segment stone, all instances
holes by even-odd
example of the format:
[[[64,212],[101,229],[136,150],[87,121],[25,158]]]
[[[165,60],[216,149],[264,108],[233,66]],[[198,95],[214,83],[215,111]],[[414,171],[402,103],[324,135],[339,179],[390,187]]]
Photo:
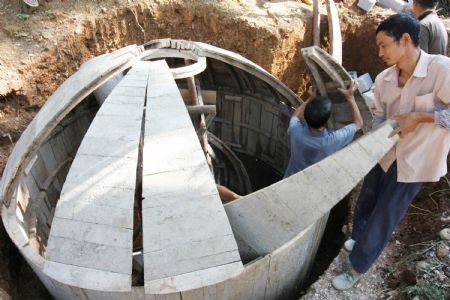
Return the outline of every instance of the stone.
[[[376,2],[375,0],[359,0],[358,5],[357,3],[358,7],[359,7],[367,12],[372,9]]]
[[[416,267],[416,271],[418,271],[425,272],[429,270],[430,266],[430,264],[425,261],[419,261],[418,263],[417,261]]]
[[[400,295],[399,291],[395,290],[391,290],[393,291],[390,291],[386,294],[392,299],[398,299],[398,298]]]
[[[436,256],[441,259],[443,259],[447,258],[450,252],[450,247],[445,244],[441,243],[437,245],[436,250]]]
[[[439,234],[440,238],[444,240],[450,240],[450,228],[445,228],[443,229],[439,232]]]
[[[438,279],[442,282],[446,282],[444,281],[448,280],[444,273],[442,271],[438,270],[434,270],[434,273]]]
[[[440,220],[444,223],[450,223],[450,210],[443,212],[440,218]]]

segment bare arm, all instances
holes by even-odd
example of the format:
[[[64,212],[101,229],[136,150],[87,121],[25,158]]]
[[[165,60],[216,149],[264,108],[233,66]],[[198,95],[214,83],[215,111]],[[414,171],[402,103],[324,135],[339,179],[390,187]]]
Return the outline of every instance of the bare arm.
[[[293,112],[292,117],[297,117],[303,120],[304,120],[304,114],[305,108],[307,104],[312,98],[316,97],[316,88],[311,86],[310,86],[308,90],[309,98],[304,102]]]
[[[354,95],[354,91],[356,90],[357,86],[353,80],[351,84],[348,89],[343,89],[339,88],[338,90],[344,95],[351,109],[353,121],[355,123],[357,130],[363,129],[362,128],[363,124],[363,120],[359,109],[356,102]]]
[[[397,121],[399,125],[389,136],[390,137],[395,136],[393,135],[398,134],[402,137],[409,133],[413,132],[420,123],[435,123],[434,113],[420,112],[409,112],[411,113],[402,114],[394,116],[393,119]]]

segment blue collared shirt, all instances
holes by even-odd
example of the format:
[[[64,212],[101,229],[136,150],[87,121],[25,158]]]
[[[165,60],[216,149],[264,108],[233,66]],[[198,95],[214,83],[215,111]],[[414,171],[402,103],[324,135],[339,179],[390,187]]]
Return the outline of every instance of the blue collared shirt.
[[[351,142],[357,130],[356,125],[353,123],[335,131],[329,131],[325,129],[319,133],[312,132],[306,122],[296,117],[292,117],[287,131],[289,136],[291,149],[291,154],[288,166],[284,174],[284,178],[288,177],[318,162],[328,156],[339,150]]]

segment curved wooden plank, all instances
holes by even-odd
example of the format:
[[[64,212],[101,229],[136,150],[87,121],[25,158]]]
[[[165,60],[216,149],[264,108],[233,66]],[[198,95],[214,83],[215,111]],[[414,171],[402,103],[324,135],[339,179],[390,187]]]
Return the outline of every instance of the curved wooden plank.
[[[191,120],[178,88],[168,66],[164,60],[152,62],[147,95],[143,156],[142,204],[143,234],[144,280],[146,294],[168,294],[197,288],[214,284],[235,276],[244,270],[231,228],[219,196],[218,191]]]
[[[391,123],[387,122],[382,126],[365,135],[345,148],[314,165],[292,176],[240,199],[225,205],[225,208],[235,233],[239,235],[247,244],[261,255],[265,255],[272,252],[291,239],[298,233],[330,211],[332,207],[350,192],[371,169],[394,145],[397,137],[391,139],[387,137],[393,128]]]
[[[310,54],[309,58],[316,62],[328,75],[331,79],[337,83],[338,83],[338,87],[342,88],[346,87],[343,80],[342,79],[332,66],[327,60],[323,59],[317,55],[315,51],[314,51]]]
[[[207,136],[210,143],[220,150],[227,158],[232,165],[232,169],[237,170],[237,174],[238,178],[237,180],[242,187],[242,190],[246,193],[250,193],[253,191],[249,177],[249,176],[242,162],[236,155],[223,141],[219,139],[212,133],[208,131]]]
[[[8,202],[11,194],[10,187],[16,174],[20,173],[25,167],[32,157],[32,154],[45,139],[55,126],[81,101],[88,95],[105,82],[115,75],[130,67],[136,60],[142,48],[135,45],[117,50],[107,55],[102,55],[91,60],[82,65],[78,71],[62,84],[48,100],[22,134],[15,146],[7,162],[0,185],[0,200]]]
[[[160,40],[155,40],[144,44],[145,49],[165,48],[169,47],[173,49],[184,49],[191,50],[199,56],[204,56],[213,58],[232,65],[244,70],[266,82],[273,87],[290,102],[290,105],[295,107],[302,103],[302,100],[283,83],[265,70],[251,61],[238,54],[214,46],[199,42],[194,42],[179,40],[162,39]]]
[[[56,209],[47,246],[44,273],[57,281],[82,288],[88,288],[106,291],[131,291],[133,223],[133,213],[139,145],[147,82],[150,70],[150,62],[138,61],[124,78],[112,91],[98,111],[78,150],[64,184]],[[131,87],[129,77],[137,78]],[[133,97],[129,96],[131,91],[140,93]]]
[[[333,58],[340,64],[342,64],[342,39],[338,14],[337,9],[333,0],[326,0],[327,14],[328,21],[330,40],[331,41],[330,48],[330,53]]]
[[[319,4],[319,0],[313,0],[313,19],[312,23],[313,41],[313,45],[316,46],[320,46],[320,19]]]
[[[309,59],[309,53],[313,50],[310,48],[304,48],[301,50],[305,61],[313,76],[313,81],[318,90],[320,95],[325,96],[327,96],[327,90],[325,84],[322,79],[320,75],[319,71],[316,65],[313,61]]]
[[[145,60],[163,58],[172,57],[189,59],[197,62],[187,66],[175,68],[171,68],[172,76],[176,79],[181,79],[194,76],[202,72],[206,69],[206,58],[197,56],[195,53],[185,51],[181,51],[173,49],[151,49],[145,51],[142,55],[141,59]]]
[[[312,47],[303,48],[302,53],[307,64],[314,78],[321,95],[327,96],[338,99],[343,96],[337,90],[338,87],[348,86],[352,80],[352,79],[346,70],[329,54],[319,47],[312,46]],[[333,103],[334,109],[333,107],[332,117],[329,123],[329,128],[335,130],[353,121],[350,109],[347,103],[337,101],[340,103]],[[372,114],[360,92],[356,89],[355,94],[355,98],[364,121],[363,132],[367,132],[371,129],[372,121]],[[329,79],[327,78],[330,77],[333,81],[324,81]]]

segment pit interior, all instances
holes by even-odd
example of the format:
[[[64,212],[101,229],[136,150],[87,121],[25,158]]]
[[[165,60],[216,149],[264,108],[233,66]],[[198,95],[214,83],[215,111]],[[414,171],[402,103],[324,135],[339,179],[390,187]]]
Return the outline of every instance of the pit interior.
[[[272,26],[265,24],[254,24],[241,15],[231,14],[228,10],[215,6],[186,6],[176,3],[149,5],[140,4],[118,9],[82,22],[81,31],[66,37],[60,45],[48,49],[31,67],[27,85],[40,86],[34,92],[24,85],[23,91],[31,107],[38,109],[60,84],[87,59],[132,44],[142,44],[149,40],[167,37],[205,42],[241,54],[267,70],[286,84],[302,97],[311,78],[299,50],[311,45],[311,15],[308,9],[290,17],[302,20],[295,26]],[[282,96],[265,82],[246,72],[219,61],[207,58],[207,70],[196,77],[200,83],[205,104],[217,104],[217,114],[208,130],[221,141],[212,146],[218,153],[218,148],[225,146],[242,165],[248,176],[249,182],[242,181],[232,163],[224,156],[219,158],[214,166],[216,181],[244,195],[276,182],[281,178],[289,157],[289,149],[286,133],[292,105],[284,100]],[[57,126],[35,154],[24,174],[19,180],[17,216],[23,220],[23,227],[40,253],[44,254],[54,210],[73,158],[82,139],[100,106],[92,93],[82,102]],[[343,38],[344,68],[362,73],[368,72],[374,75],[381,69],[381,65],[368,62],[376,61],[374,43],[367,42],[372,34],[375,21],[369,18],[357,26],[349,22],[342,27]],[[320,275],[337,252],[344,237],[340,229],[348,213],[347,201],[343,200],[332,212],[323,241],[312,276]],[[189,101],[187,80],[178,80],[177,84],[187,104]],[[327,23],[322,17],[322,47],[327,48]],[[169,66],[177,67],[186,63],[178,59],[167,59]],[[243,121],[241,112],[245,110],[258,117]],[[355,44],[360,45],[357,52],[374,55],[361,60],[360,55],[350,55],[356,52]],[[243,255],[244,263],[248,263],[257,257]],[[5,99],[14,99],[16,92],[11,92]],[[50,158],[42,153],[48,153],[49,147],[54,156]],[[34,198],[32,207],[29,198]],[[307,281],[314,282],[314,277]]]

